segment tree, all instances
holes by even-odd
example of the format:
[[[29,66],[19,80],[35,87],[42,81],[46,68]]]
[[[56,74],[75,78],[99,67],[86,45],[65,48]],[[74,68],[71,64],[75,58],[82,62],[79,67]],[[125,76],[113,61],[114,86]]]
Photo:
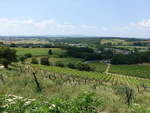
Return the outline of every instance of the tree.
[[[5,44],[2,42],[0,42],[0,46],[3,46]]]
[[[8,65],[12,63],[13,62],[17,61],[16,58],[17,58],[16,54],[16,50],[15,49],[11,49],[8,47],[3,47],[1,48],[0,49],[0,63],[3,64],[5,68],[8,68]]]
[[[77,69],[81,71],[83,70],[86,71],[90,71],[94,70],[90,65],[83,63],[78,63],[76,66]]]
[[[50,55],[52,54],[52,50],[50,48],[48,51],[49,56]]]
[[[3,58],[1,58],[0,61],[0,63],[4,65],[5,68],[8,68],[9,61],[7,59]]]
[[[26,57],[24,56],[20,56],[19,59],[22,63],[24,63],[26,59]]]
[[[74,64],[73,63],[69,63],[68,62],[67,67],[74,69],[76,68]]]
[[[11,47],[16,47],[16,44],[15,43],[11,43],[10,46]]]
[[[48,57],[45,57],[41,58],[41,65],[50,65],[49,58]]]
[[[32,64],[38,64],[38,60],[36,58],[32,58],[31,61]]]

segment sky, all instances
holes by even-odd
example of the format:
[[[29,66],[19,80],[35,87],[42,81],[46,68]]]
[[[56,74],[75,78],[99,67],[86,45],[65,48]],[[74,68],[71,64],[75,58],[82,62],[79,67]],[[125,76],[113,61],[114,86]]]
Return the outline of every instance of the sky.
[[[150,38],[150,0],[0,0],[0,35],[72,35],[105,36],[129,37]]]

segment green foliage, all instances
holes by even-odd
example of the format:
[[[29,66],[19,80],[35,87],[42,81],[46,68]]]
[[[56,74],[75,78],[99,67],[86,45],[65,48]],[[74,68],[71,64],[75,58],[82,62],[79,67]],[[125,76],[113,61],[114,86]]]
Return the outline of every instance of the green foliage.
[[[15,43],[11,43],[10,46],[11,47],[16,47],[16,44]]]
[[[66,66],[62,63],[64,62],[58,61],[57,61],[55,65],[59,67],[63,67]]]
[[[56,98],[54,97],[50,100],[45,101],[42,99],[36,99],[38,100],[24,98],[15,96],[0,96],[0,101],[2,106],[0,109],[4,110],[3,111],[3,112],[14,113],[98,113],[98,107],[102,106],[103,102],[98,99],[93,93],[84,93],[74,98],[68,99],[64,99],[56,97]]]
[[[86,71],[93,71],[94,69],[88,64],[82,63],[78,63],[76,66],[77,69],[81,71],[83,70]]]
[[[40,60],[41,65],[50,65],[49,58],[47,57],[42,57]]]
[[[112,64],[131,64],[146,63],[146,62],[149,63],[150,61],[150,56],[149,58],[150,54],[150,51],[146,52],[138,52],[134,51],[136,52],[132,54],[124,55],[118,54],[114,56],[113,57],[111,61]]]
[[[23,55],[27,58],[31,58],[32,56],[32,54],[31,53],[27,53]]]
[[[131,103],[134,97],[134,93],[133,89],[132,89],[127,86],[123,85],[119,85],[114,87],[117,94],[118,94],[124,97],[125,99],[125,103],[129,105],[131,105]]]
[[[78,47],[72,46],[74,47],[69,46],[65,48],[67,50],[66,55],[70,57],[79,58],[81,58],[87,60],[92,60],[101,59],[101,55],[100,54],[95,52],[94,49],[86,47]]]
[[[38,64],[38,61],[35,57],[31,59],[31,63],[34,64]]]
[[[50,55],[52,54],[52,50],[50,48],[48,51],[49,56]]]
[[[4,47],[0,48],[0,63],[4,65],[6,69],[10,63],[11,65],[11,63],[16,61],[16,56],[17,58],[16,54],[16,50],[12,49],[11,49],[8,47]]]
[[[26,58],[24,55],[23,56],[19,56],[19,60],[23,63],[25,62]]]
[[[75,69],[77,67],[72,63],[68,63],[67,66],[69,68]]]

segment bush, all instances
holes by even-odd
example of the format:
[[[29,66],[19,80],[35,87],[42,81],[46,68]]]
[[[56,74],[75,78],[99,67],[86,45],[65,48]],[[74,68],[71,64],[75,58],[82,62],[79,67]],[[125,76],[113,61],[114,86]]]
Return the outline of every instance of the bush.
[[[48,57],[45,57],[41,58],[40,62],[42,66],[43,65],[50,65],[49,58]]]
[[[91,93],[83,93],[76,97],[67,99],[55,97],[53,97],[49,100],[44,101],[46,100],[45,99],[39,98],[35,100],[36,99],[29,99],[21,97],[15,98],[17,97],[5,96],[0,96],[0,110],[1,112],[14,113],[97,113],[99,112],[98,109],[103,106],[103,101],[99,100],[96,96],[95,94]]]
[[[52,54],[52,50],[50,48],[48,51],[49,56],[50,55]]]
[[[0,48],[0,63],[4,65],[6,69],[10,63],[11,65],[11,63],[16,61],[17,59],[15,58],[17,58],[16,54],[16,50],[12,49],[8,47],[4,47]]]
[[[67,66],[69,68],[75,69],[77,67],[72,63],[68,63]]]
[[[61,61],[57,61],[56,64],[56,66],[62,67],[66,67],[65,66]]]
[[[32,54],[30,53],[26,53],[24,56],[27,58],[31,58],[32,56]]]
[[[32,64],[38,64],[38,60],[36,58],[32,58],[31,61]]]
[[[76,66],[77,69],[81,71],[83,70],[86,71],[92,71],[93,69],[90,65],[83,63],[78,63]]]
[[[19,59],[22,63],[24,63],[26,59],[26,57],[24,56],[20,56]]]
[[[7,59],[3,58],[0,59],[0,64],[3,64],[5,68],[8,68],[9,61]]]

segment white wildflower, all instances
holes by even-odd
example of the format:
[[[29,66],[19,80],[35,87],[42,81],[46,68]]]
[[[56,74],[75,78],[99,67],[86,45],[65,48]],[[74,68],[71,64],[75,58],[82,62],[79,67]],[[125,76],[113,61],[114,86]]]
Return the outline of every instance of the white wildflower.
[[[56,105],[54,104],[50,105],[53,107],[56,107]]]
[[[25,105],[27,105],[31,104],[32,101],[29,101],[25,102]]]
[[[14,100],[12,99],[5,99],[9,102],[12,102]]]
[[[30,101],[35,101],[37,99],[27,99]]]
[[[57,105],[53,104],[48,108],[51,109],[57,107],[55,106]]]

